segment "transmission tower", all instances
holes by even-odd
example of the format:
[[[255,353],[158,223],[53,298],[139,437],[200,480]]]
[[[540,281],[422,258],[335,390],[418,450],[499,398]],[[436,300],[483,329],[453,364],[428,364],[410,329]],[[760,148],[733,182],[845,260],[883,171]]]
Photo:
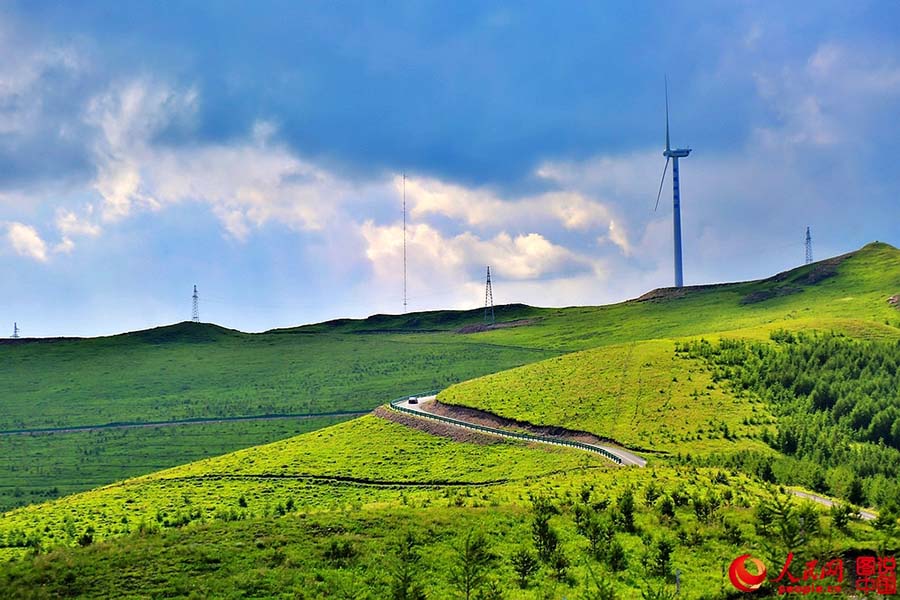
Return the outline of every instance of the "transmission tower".
[[[487,266],[485,300],[484,321],[487,323],[493,324],[495,321],[494,309],[492,293],[492,287],[490,270],[490,266]]]
[[[16,339],[20,337],[19,335],[19,331],[20,331],[17,325],[18,324],[14,322],[14,330],[12,336],[13,339]]]
[[[805,247],[805,264],[808,265],[813,262],[812,245],[812,241],[810,229],[809,227],[806,228]]]
[[[199,298],[196,284],[193,288],[193,294],[192,298],[193,302],[192,315],[192,321],[196,323],[200,323],[199,306]]]
[[[403,312],[407,313],[407,236],[406,232],[407,228],[406,217],[406,176],[404,172],[402,176],[403,182]]]

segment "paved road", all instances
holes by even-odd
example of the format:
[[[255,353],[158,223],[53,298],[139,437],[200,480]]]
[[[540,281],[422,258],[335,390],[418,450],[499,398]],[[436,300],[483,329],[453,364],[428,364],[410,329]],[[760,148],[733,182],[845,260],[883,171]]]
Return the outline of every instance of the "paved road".
[[[826,497],[811,493],[798,490],[788,490],[794,495],[801,498],[808,499],[829,507],[834,506],[834,501]],[[877,518],[877,515],[867,510],[859,509],[860,519],[869,521]]]
[[[619,458],[623,465],[642,467],[646,466],[646,460],[617,446],[605,445],[596,445],[596,447],[601,448]],[[435,395],[419,397],[417,403],[412,404],[407,400],[395,402],[391,405],[408,409],[428,418],[436,418],[432,414],[426,411],[423,406],[435,400]],[[834,501],[826,497],[812,493],[798,490],[787,490],[796,497],[807,499],[829,507],[834,506]],[[876,519],[877,515],[869,511],[860,509],[859,514],[861,519],[869,521]],[[506,432],[502,430],[491,428],[487,428],[491,433],[503,436]],[[459,425],[441,420],[449,425],[463,427],[466,425]],[[479,430],[485,430],[484,426],[479,426]],[[533,441],[543,442],[539,438]],[[456,421],[465,422],[459,419],[453,419]],[[549,440],[543,443],[554,443]]]
[[[617,457],[623,466],[631,466],[644,467],[647,461],[641,457],[616,446],[604,444],[584,444],[590,448],[601,449]],[[391,404],[393,405],[413,411],[422,416],[433,419],[436,417],[425,410],[423,406],[435,400],[436,396],[432,395],[419,398],[417,403],[412,404],[407,400],[399,401]],[[496,435],[507,436],[509,432],[499,429],[477,425],[478,429]],[[452,419],[464,424],[459,425],[439,419],[443,422],[451,426],[465,427],[469,425],[476,425],[459,419]],[[555,445],[560,445],[556,442],[551,440],[542,440],[538,435],[530,441]]]
[[[352,417],[366,415],[371,411],[338,411],[325,413],[283,414],[279,414],[248,416],[203,418],[165,421],[132,422],[50,428],[21,429],[0,431],[0,436],[23,435],[41,435],[124,429],[182,426],[245,421],[261,421],[291,419],[309,419],[321,417],[336,417],[343,416]]]

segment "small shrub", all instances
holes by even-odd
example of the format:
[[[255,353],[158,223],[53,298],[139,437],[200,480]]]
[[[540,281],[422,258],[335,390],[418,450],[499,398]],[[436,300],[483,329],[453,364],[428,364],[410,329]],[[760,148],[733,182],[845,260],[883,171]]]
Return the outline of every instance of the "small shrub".
[[[539,563],[536,557],[531,552],[524,548],[522,548],[513,554],[510,560],[517,577],[517,583],[520,589],[526,589],[529,584],[529,580],[532,575],[536,574],[539,569]]]
[[[357,556],[358,552],[350,540],[346,540],[332,539],[329,545],[324,552],[324,558],[328,561],[338,566],[345,566]]]

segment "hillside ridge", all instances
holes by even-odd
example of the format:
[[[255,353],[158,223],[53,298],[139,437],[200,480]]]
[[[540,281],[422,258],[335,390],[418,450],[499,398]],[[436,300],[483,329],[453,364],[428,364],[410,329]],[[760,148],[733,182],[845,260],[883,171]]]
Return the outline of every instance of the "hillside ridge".
[[[484,307],[469,309],[440,309],[397,314],[376,313],[365,318],[339,318],[311,324],[275,328],[257,333],[250,333],[212,323],[196,323],[186,321],[144,329],[96,337],[69,336],[8,339],[0,339],[0,345],[18,345],[32,343],[51,343],[90,340],[112,340],[135,339],[155,344],[174,342],[210,342],[225,336],[255,336],[279,334],[356,333],[396,333],[413,332],[420,333],[454,331],[482,320]],[[793,293],[838,274],[835,268],[851,258],[873,256],[880,253],[893,254],[900,266],[900,249],[884,242],[875,241],[853,251],[783,271],[771,276],[754,280],[699,284],[680,287],[662,287],[653,289],[637,297],[606,305],[586,305],[580,308],[597,308],[652,301],[679,299],[696,293],[717,290],[739,289],[744,286],[791,283],[797,287],[784,285],[769,293],[762,291],[760,296],[750,296],[745,304]],[[494,306],[496,320],[501,322],[540,317],[543,312],[577,307],[547,308],[518,303]],[[900,288],[887,295],[900,292]]]

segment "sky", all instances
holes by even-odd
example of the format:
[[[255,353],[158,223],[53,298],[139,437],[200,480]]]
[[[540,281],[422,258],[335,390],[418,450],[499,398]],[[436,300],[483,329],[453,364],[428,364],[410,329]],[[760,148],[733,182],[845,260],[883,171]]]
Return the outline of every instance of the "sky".
[[[408,311],[483,307],[485,266],[491,265],[494,302],[547,306],[594,305],[621,301],[673,283],[671,179],[668,175],[659,209],[653,211],[665,159],[665,77],[668,81],[672,143],[694,151],[680,162],[685,283],[689,285],[760,278],[803,264],[805,227],[811,227],[815,259],[848,252],[877,239],[900,247],[900,4],[893,2],[441,2],[27,2],[0,3],[0,336],[10,335],[15,321],[25,336],[95,336],[190,320],[192,285],[199,286],[201,320],[249,332],[403,310],[403,198],[406,188]]]

